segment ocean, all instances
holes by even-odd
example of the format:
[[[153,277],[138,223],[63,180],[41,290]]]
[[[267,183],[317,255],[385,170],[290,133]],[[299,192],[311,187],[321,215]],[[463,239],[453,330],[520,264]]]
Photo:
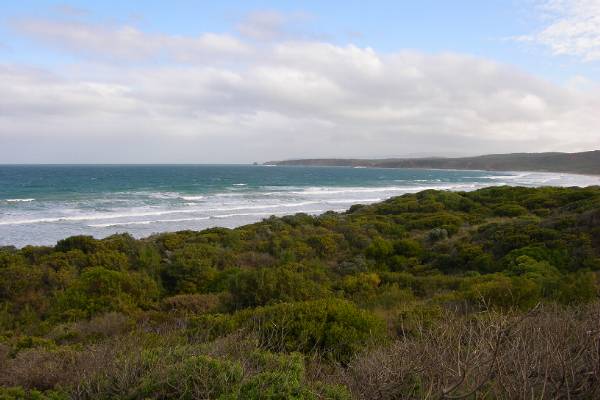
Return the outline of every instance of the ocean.
[[[121,232],[127,232],[138,238],[165,231],[198,230],[214,226],[233,227],[258,221],[269,216],[299,213],[318,214],[329,210],[342,211],[357,203],[368,204],[406,193],[414,193],[425,189],[470,190],[493,185],[551,186],[577,186],[600,185],[600,177],[553,173],[506,172],[328,167],[222,165],[0,165],[0,245],[53,245],[58,240],[73,235],[92,235],[98,238]]]

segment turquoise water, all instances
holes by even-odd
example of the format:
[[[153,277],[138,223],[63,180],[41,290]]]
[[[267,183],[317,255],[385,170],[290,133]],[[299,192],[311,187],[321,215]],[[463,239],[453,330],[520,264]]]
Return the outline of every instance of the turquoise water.
[[[257,221],[270,215],[281,215],[302,212],[317,214],[329,210],[342,211],[356,203],[371,203],[404,193],[415,192],[429,188],[452,190],[472,190],[480,187],[505,184],[535,186],[543,185],[582,186],[600,183],[600,178],[563,174],[393,169],[377,169],[334,167],[295,167],[227,165],[127,166],[0,166],[0,245],[53,244],[58,240],[71,235],[86,234],[102,237],[118,232],[128,232],[139,238],[158,232],[205,228],[213,226],[233,227]]]

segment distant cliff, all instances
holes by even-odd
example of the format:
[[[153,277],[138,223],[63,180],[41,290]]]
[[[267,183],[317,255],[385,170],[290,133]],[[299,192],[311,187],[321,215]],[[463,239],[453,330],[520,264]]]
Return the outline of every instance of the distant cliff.
[[[336,166],[368,167],[387,168],[413,168],[436,169],[452,169],[506,171],[525,171],[558,172],[600,175],[600,150],[572,153],[549,152],[545,153],[523,153],[497,154],[457,158],[400,158],[378,159],[302,159],[279,161],[271,161],[264,164],[272,165]]]

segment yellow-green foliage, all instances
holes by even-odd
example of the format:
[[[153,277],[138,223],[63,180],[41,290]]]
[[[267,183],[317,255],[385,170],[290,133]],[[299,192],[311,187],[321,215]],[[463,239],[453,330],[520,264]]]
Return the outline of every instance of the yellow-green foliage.
[[[4,388],[0,387],[0,400],[68,400],[71,398],[68,394],[55,391],[46,391],[30,390],[26,390],[20,387],[12,387]]]
[[[24,365],[53,365],[55,354],[74,354],[73,346],[99,344],[134,331],[159,336],[174,333],[174,343],[162,344],[160,350],[145,348],[143,354],[156,356],[154,362],[169,353],[166,349],[199,346],[210,341],[218,343],[233,334],[256,339],[260,349],[275,352],[247,357],[190,352],[169,358],[161,370],[141,372],[134,368],[113,381],[95,381],[99,388],[131,386],[141,398],[187,397],[232,398],[347,398],[343,388],[307,382],[304,370],[305,357],[320,357],[332,365],[347,365],[374,341],[384,342],[417,334],[419,329],[434,325],[446,307],[464,313],[485,310],[502,313],[525,311],[539,303],[575,306],[593,301],[598,295],[598,276],[600,269],[600,188],[545,188],[495,187],[469,192],[427,191],[399,196],[374,205],[354,205],[345,213],[328,212],[320,216],[301,214],[270,219],[234,229],[214,228],[199,232],[187,231],[159,234],[139,241],[124,233],[99,240],[84,235],[66,238],[53,247],[0,248],[0,360],[23,360]],[[58,393],[45,391],[76,378],[70,377],[1,391],[1,398],[60,398]],[[76,361],[71,358],[53,368],[58,371]],[[103,361],[91,350],[89,363]],[[126,385],[120,378],[142,375]],[[198,379],[198,375],[210,376],[209,383]],[[103,398],[98,393],[81,398]]]
[[[339,300],[320,300],[318,301],[280,304],[261,308],[239,314],[237,318],[243,326],[248,326],[258,333],[261,343],[264,347],[279,351],[297,351],[308,353],[315,351],[326,357],[343,362],[349,361],[353,355],[374,341],[379,341],[385,337],[385,325],[383,321],[372,314],[358,308],[350,302]]]

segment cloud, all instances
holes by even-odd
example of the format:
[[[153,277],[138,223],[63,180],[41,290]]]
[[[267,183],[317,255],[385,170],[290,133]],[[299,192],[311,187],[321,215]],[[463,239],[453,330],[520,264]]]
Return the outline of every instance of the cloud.
[[[58,49],[94,58],[100,58],[113,61],[147,61],[164,59],[181,61],[196,60],[203,60],[216,56],[236,56],[248,52],[249,48],[235,37],[225,34],[207,33],[194,37],[146,33],[130,25],[110,26],[71,21],[67,22],[41,19],[28,19],[13,23],[14,29],[18,32],[40,42]]]
[[[272,10],[262,10],[249,13],[237,24],[237,31],[244,37],[261,41],[268,41],[315,36],[310,34],[303,29],[308,21],[312,19],[310,15],[298,12],[294,13],[284,13]]]
[[[574,56],[586,61],[600,61],[600,0],[550,0],[541,2],[539,8],[542,12],[542,17],[546,22],[544,28],[532,34],[515,38],[520,41],[535,43],[548,47],[554,55],[563,55]]]
[[[89,14],[89,11],[83,8],[79,7],[66,3],[61,3],[54,6],[53,9],[55,11],[59,14],[70,17],[81,17]]]
[[[280,40],[258,43],[233,37],[207,33],[197,37],[178,37],[116,27],[49,22],[23,29],[43,42],[87,57],[85,63],[64,66],[58,72],[19,65],[0,65],[0,158],[5,162],[246,162],[281,158],[331,156],[373,157],[421,152],[470,154],[507,151],[582,150],[600,146],[597,128],[600,124],[600,94],[579,78],[564,86],[540,79],[510,66],[482,58],[452,53],[429,54],[416,51],[382,52],[350,44],[343,46],[316,40]],[[166,57],[166,63],[106,62],[110,58],[122,60],[148,60]],[[42,25],[39,35],[30,33]]]

